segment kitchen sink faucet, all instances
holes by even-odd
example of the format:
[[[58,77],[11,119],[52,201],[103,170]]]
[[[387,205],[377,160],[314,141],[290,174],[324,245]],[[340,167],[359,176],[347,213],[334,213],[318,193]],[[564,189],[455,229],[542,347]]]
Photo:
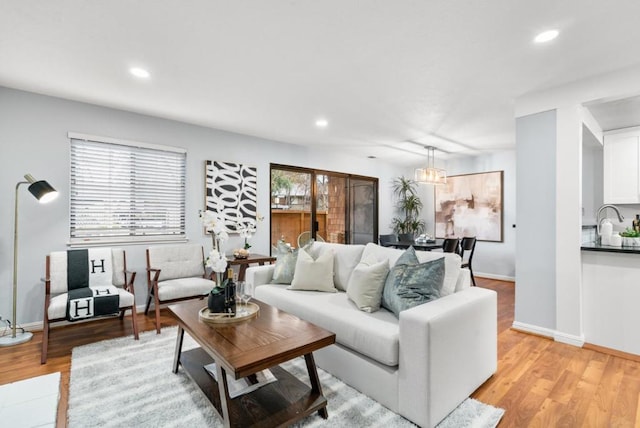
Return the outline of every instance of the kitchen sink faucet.
[[[600,218],[601,213],[607,208],[610,208],[614,210],[618,217],[619,222],[623,223],[624,219],[617,206],[609,204],[603,204],[597,211],[596,217],[597,227],[597,237],[595,238],[599,239],[600,233],[600,226],[603,219]]]

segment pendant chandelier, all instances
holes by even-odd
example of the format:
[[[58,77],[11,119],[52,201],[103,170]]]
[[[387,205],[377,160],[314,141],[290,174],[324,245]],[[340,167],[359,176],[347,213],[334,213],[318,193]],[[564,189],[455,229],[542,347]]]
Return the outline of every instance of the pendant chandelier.
[[[424,146],[427,151],[427,166],[424,168],[416,168],[414,175],[414,180],[417,182],[437,185],[446,184],[447,175],[445,169],[435,168],[434,163],[434,157],[435,147],[431,146]]]

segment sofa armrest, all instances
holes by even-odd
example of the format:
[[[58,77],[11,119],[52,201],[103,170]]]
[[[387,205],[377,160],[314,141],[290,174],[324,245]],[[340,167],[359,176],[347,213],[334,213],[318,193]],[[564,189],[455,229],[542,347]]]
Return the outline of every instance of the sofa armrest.
[[[275,268],[274,263],[270,265],[256,266],[252,266],[247,269],[245,275],[245,281],[252,284],[256,286],[262,285],[270,283],[273,277],[273,272]]]
[[[434,426],[491,376],[497,369],[497,292],[487,289],[472,287],[431,302],[401,312],[399,319],[400,328],[399,379],[399,412],[421,426]]]

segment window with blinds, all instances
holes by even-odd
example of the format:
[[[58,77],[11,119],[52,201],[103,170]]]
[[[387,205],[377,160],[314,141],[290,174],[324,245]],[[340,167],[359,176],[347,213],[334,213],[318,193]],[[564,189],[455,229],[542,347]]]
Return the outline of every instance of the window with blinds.
[[[185,198],[186,152],[178,148],[166,147],[70,133],[71,155],[70,182],[70,236],[72,244],[82,243],[129,242],[185,239]]]

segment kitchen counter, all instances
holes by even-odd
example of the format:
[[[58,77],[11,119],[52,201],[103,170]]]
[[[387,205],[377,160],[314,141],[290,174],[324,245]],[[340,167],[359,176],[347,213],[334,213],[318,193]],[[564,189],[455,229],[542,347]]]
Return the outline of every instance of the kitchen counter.
[[[594,242],[590,242],[581,244],[581,250],[584,251],[607,252],[612,253],[639,254],[640,254],[640,247],[627,247],[629,246],[616,247],[601,245]]]
[[[581,246],[582,270],[581,274],[583,327],[585,342],[610,349],[640,356],[640,328],[640,312],[637,305],[640,300],[640,256],[640,247],[608,247],[589,243]]]

